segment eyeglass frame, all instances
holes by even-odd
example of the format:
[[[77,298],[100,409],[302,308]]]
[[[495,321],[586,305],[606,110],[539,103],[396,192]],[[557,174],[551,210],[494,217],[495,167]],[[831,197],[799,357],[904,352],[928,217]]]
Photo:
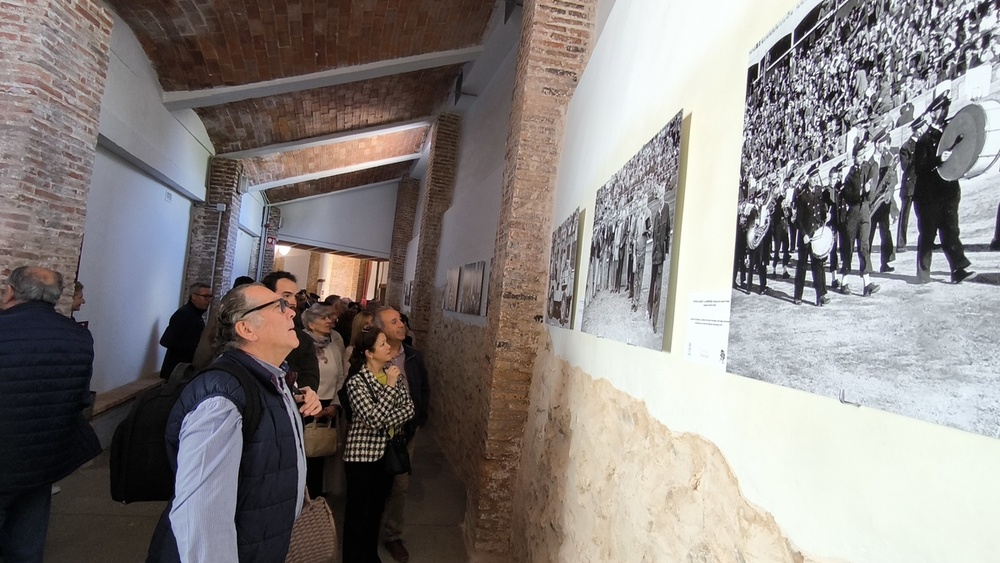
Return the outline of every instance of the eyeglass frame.
[[[243,311],[239,316],[235,318],[232,322],[234,324],[246,318],[250,314],[264,309],[272,305],[278,304],[282,314],[285,313],[288,309],[292,308],[288,300],[279,297],[279,298]]]

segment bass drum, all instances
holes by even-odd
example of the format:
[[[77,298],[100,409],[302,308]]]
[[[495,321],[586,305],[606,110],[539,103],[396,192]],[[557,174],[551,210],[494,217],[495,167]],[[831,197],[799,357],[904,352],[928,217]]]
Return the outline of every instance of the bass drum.
[[[828,226],[824,225],[817,230],[814,234],[810,236],[810,246],[812,255],[819,260],[825,260],[831,252],[834,242],[834,238],[833,231]]]
[[[963,178],[973,178],[987,172],[1000,158],[1000,102],[993,100],[981,100],[965,106],[950,119],[944,130],[937,151],[939,157],[946,150],[951,149],[952,155],[938,167],[938,172],[944,180],[951,181]]]

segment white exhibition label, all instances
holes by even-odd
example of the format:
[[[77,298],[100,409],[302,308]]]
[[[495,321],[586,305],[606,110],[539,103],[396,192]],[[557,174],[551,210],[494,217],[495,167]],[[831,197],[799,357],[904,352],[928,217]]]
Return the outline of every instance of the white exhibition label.
[[[725,371],[728,352],[728,337],[730,324],[731,292],[705,292],[693,294],[688,308],[687,337],[685,352],[687,359]]]

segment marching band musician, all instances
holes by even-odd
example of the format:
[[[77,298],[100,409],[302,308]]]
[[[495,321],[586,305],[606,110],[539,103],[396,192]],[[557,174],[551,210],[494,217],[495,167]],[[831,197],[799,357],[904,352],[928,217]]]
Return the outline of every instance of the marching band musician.
[[[892,235],[890,227],[892,216],[896,211],[893,197],[898,181],[898,175],[896,169],[896,159],[889,149],[889,139],[888,132],[883,129],[875,138],[876,151],[874,155],[872,164],[877,166],[878,179],[871,197],[871,226],[868,239],[870,248],[874,239],[876,228],[880,234],[881,273],[887,273],[895,270],[890,264],[895,258]]]
[[[807,173],[807,185],[795,196],[796,222],[798,227],[797,260],[794,282],[793,304],[801,305],[805,282],[806,264],[811,269],[814,288],[816,292],[816,306],[822,306],[830,302],[826,287],[825,273],[823,265],[824,259],[817,258],[812,251],[812,238],[826,222],[827,210],[817,174],[819,164],[814,164]]]
[[[756,247],[749,250],[748,279],[745,289],[752,293],[754,275],[757,274],[759,278],[759,285],[757,293],[763,295],[767,290],[766,266],[767,260],[767,252],[771,244],[772,231],[769,225]],[[764,222],[764,217],[770,213],[770,204],[771,200],[769,188],[765,186],[755,197],[755,201],[748,220],[748,232],[755,228],[755,224]]]
[[[897,224],[896,251],[905,253],[907,244],[907,233],[916,180],[915,161],[914,157],[915,153],[916,142],[919,136],[918,130],[923,120],[914,120],[911,125],[911,135],[901,146],[899,150],[900,163],[902,170],[902,179],[900,191],[901,206]]]
[[[790,244],[789,231],[791,227],[789,219],[788,209],[790,202],[785,201],[784,195],[780,191],[775,200],[775,204],[771,212],[771,220],[773,251],[770,273],[777,277],[778,273],[777,264],[781,262],[781,278],[786,279],[790,277],[787,268],[790,258],[789,248]]]
[[[940,233],[942,251],[950,264],[952,282],[958,284],[976,274],[967,269],[971,264],[964,252],[964,247],[960,239],[958,212],[961,194],[958,180],[947,181],[940,177],[937,167],[950,156],[951,150],[944,150],[939,158],[937,153],[949,106],[945,103],[939,110],[931,113],[929,123],[915,125],[924,132],[917,139],[914,156],[916,176],[913,201],[918,226],[917,259],[917,276],[919,284],[930,282],[930,269],[935,239]]]
[[[737,225],[733,272],[734,286],[743,290],[747,290],[747,252],[748,248],[747,243],[747,234],[749,226],[750,215],[754,205],[748,199],[744,199],[739,202],[737,217]]]
[[[833,247],[829,255],[830,269],[832,276],[831,289],[839,289],[839,283],[837,276],[839,265],[839,246],[846,224],[847,207],[840,194],[843,186],[842,175],[843,163],[839,162],[829,170],[829,182],[824,192],[824,200],[830,211],[830,217],[828,223],[834,235]]]
[[[870,196],[876,172],[874,162],[863,159],[863,155],[870,146],[870,140],[862,139],[856,146],[852,154],[852,165],[845,180],[841,195],[847,205],[846,223],[843,230],[840,245],[842,264],[840,274],[837,279],[842,293],[846,295],[851,294],[850,286],[844,282],[845,276],[851,273],[852,261],[855,245],[860,246],[860,271],[863,282],[863,296],[871,296],[879,290],[879,286],[870,281],[871,267],[869,238],[871,226]]]

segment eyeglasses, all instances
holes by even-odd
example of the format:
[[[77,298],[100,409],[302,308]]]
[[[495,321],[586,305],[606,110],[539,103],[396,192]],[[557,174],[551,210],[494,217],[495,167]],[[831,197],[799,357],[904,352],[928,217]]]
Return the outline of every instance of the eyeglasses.
[[[233,323],[240,321],[248,315],[254,312],[259,311],[277,303],[281,313],[285,313],[290,307],[289,302],[284,299],[280,298],[275,300],[265,303],[247,310],[238,315],[234,315],[234,319]]]
[[[193,296],[198,297],[200,297],[204,299],[210,300],[214,299],[214,295],[210,294],[193,294]]]

